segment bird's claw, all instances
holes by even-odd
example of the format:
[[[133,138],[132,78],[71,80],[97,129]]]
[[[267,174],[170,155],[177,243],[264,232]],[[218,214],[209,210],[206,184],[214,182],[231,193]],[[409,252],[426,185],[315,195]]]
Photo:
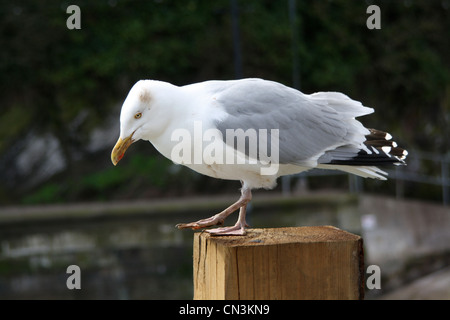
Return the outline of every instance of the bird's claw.
[[[187,229],[189,228],[193,230],[196,230],[211,226],[219,225],[223,225],[224,221],[223,219],[218,219],[215,217],[210,217],[212,218],[204,219],[200,220],[196,222],[186,223],[180,223],[176,225],[176,228],[181,229]]]
[[[202,228],[202,227],[195,223],[180,223],[175,226],[175,227],[179,229],[186,229],[190,228],[190,229],[194,230]]]

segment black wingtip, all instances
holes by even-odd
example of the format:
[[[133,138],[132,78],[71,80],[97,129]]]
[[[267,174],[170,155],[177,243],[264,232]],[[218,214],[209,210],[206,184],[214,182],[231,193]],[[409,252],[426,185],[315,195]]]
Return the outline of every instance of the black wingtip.
[[[404,160],[405,160],[408,154],[407,150],[404,149],[398,146],[396,142],[392,140],[392,135],[386,132],[381,131],[376,129],[369,129],[370,134],[366,136],[366,140],[364,143],[365,145],[385,154],[390,157],[396,159],[403,164],[405,164]]]
[[[364,143],[366,148],[362,149],[353,157],[346,159],[332,159],[328,164],[345,165],[365,166],[376,165],[406,165],[405,160],[408,154],[408,152],[404,149],[399,147],[395,141],[391,140],[392,137],[389,133],[374,129],[369,129],[370,133],[366,136],[366,140]]]

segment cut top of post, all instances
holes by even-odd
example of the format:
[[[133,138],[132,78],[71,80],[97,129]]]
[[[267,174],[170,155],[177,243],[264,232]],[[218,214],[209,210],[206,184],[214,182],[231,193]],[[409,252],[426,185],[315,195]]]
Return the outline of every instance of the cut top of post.
[[[277,228],[255,229],[247,229],[247,236],[215,236],[205,233],[201,235],[201,236],[219,244],[223,246],[231,247],[242,246],[276,245],[292,243],[327,242],[358,241],[362,238],[357,235],[347,232],[332,226],[314,226],[310,227],[293,227]]]

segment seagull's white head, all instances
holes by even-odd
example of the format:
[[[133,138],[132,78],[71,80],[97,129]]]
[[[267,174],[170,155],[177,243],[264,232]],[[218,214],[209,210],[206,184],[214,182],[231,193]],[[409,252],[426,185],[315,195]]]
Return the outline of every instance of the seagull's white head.
[[[142,139],[149,140],[160,135],[166,128],[170,120],[171,114],[169,106],[171,105],[171,91],[178,87],[166,82],[151,80],[140,80],[133,86],[123,104],[120,117],[120,136],[111,154],[111,160],[115,166],[122,158],[125,152],[132,143]]]

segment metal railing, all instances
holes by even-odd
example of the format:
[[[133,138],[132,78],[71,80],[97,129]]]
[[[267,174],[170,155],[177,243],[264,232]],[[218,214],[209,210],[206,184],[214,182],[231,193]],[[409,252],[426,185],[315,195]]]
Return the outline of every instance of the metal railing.
[[[432,153],[417,151],[413,151],[409,153],[407,160],[407,166],[398,166],[391,169],[382,169],[389,174],[389,180],[396,180],[396,197],[403,197],[403,182],[411,182],[439,186],[442,190],[442,203],[447,206],[450,205],[450,153],[443,155]],[[322,170],[318,169],[314,169],[295,175],[282,177],[282,184],[281,186],[283,194],[291,194],[291,179],[305,179],[306,177],[340,175],[348,175],[347,173],[339,171]],[[364,191],[363,178],[353,175],[349,175],[349,186],[350,192],[358,193]]]

